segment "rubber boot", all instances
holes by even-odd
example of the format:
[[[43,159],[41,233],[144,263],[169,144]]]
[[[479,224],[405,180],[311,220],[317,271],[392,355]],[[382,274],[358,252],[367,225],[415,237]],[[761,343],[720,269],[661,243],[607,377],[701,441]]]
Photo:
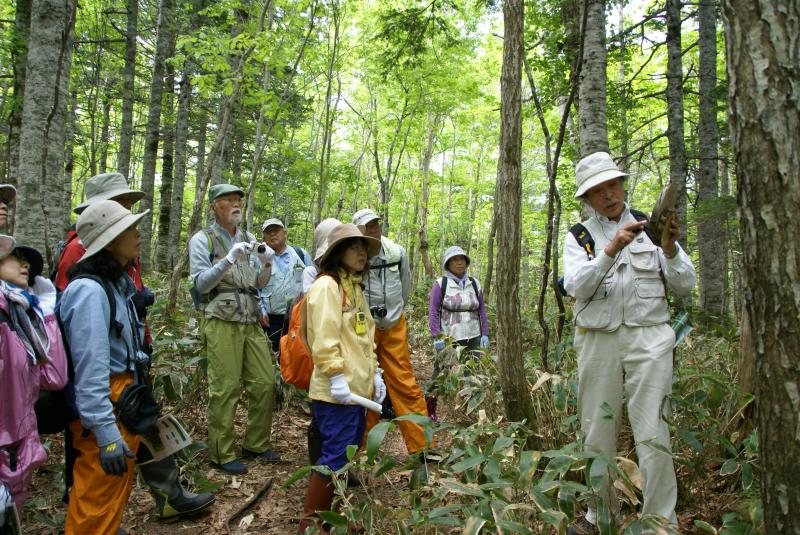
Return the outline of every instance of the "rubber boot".
[[[316,527],[321,534],[327,534],[328,531],[320,520],[316,517],[317,512],[331,510],[334,494],[334,485],[329,479],[315,471],[312,471],[304,501],[303,516],[299,524],[298,533],[305,533],[306,529],[310,527]]]
[[[214,494],[208,493],[195,494],[182,487],[173,455],[159,461],[152,461],[138,465],[140,473],[156,503],[156,510],[158,518],[162,520],[173,520],[185,515],[196,513],[210,506],[215,500]]]
[[[434,423],[438,424],[439,420],[436,412],[438,399],[439,398],[432,396],[426,398],[427,411],[430,418]]]

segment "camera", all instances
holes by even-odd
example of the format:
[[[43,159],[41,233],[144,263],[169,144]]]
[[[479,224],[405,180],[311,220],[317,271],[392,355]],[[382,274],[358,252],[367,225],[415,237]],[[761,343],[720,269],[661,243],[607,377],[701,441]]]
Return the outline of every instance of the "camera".
[[[385,305],[376,306],[370,307],[370,312],[373,318],[384,318],[387,314],[387,310]]]

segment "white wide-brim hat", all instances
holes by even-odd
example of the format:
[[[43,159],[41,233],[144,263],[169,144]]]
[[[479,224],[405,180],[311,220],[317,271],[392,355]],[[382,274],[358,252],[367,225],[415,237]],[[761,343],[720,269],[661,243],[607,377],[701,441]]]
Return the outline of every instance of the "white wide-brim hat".
[[[130,195],[135,198],[135,202],[145,197],[144,192],[130,188],[124,175],[115,172],[113,173],[105,173],[97,175],[87,180],[84,186],[84,192],[86,196],[86,200],[74,208],[73,212],[80,215],[87,207],[99,201],[106,200],[110,200],[125,195]]]
[[[577,189],[574,196],[577,199],[582,198],[588,190],[595,186],[612,179],[629,176],[628,174],[621,171],[617,166],[610,155],[604,152],[596,152],[587,156],[580,160],[576,167],[576,181]]]
[[[127,229],[138,223],[140,219],[150,211],[149,209],[139,214],[133,214],[117,202],[109,200],[103,200],[92,204],[85,209],[79,217],[76,226],[77,233],[86,251],[79,261],[82,261],[96,254],[102,250]]]

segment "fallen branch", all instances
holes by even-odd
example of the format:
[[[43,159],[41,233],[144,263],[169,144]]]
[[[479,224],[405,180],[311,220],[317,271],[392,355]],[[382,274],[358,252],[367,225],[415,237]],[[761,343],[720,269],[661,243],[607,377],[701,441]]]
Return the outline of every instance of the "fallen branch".
[[[272,478],[269,478],[259,490],[238,509],[227,517],[224,525],[227,535],[231,535],[229,523],[235,518],[245,511],[269,491],[273,483]]]

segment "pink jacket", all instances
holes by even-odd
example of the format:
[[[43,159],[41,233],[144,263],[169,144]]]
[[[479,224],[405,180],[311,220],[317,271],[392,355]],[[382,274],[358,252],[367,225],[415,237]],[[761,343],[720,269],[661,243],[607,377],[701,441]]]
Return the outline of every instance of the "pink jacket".
[[[50,314],[45,317],[45,325],[50,345],[49,355],[51,360],[43,365],[32,364],[20,338],[7,320],[0,321],[0,408],[0,480],[8,486],[19,510],[28,495],[28,489],[34,469],[46,461],[47,455],[40,441],[34,409],[40,390],[58,390],[64,387],[68,379],[66,354],[55,314]],[[0,291],[0,306],[5,318],[9,317],[9,303],[4,294]]]

